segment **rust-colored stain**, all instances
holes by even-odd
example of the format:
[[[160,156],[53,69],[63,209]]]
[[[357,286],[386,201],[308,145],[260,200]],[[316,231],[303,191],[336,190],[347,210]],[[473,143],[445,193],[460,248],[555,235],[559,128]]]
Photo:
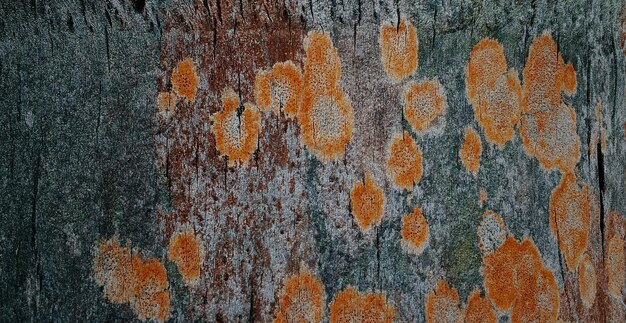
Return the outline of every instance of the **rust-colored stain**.
[[[484,282],[487,295],[496,308],[502,311],[511,311],[511,322],[543,321],[555,322],[558,316],[559,306],[559,293],[553,273],[544,266],[540,254],[533,242],[527,239],[520,243],[512,237],[508,237],[502,245],[494,252],[483,257],[484,265]]]
[[[157,259],[144,260],[137,254],[131,255],[130,248],[120,246],[115,235],[110,240],[98,243],[98,247],[93,264],[93,275],[98,285],[104,287],[105,296],[110,302],[118,304],[127,303],[134,306],[134,311],[141,320],[153,319],[162,322],[169,318],[170,308],[170,300],[167,277],[163,263]]]
[[[608,245],[606,251],[605,264],[605,268],[608,278],[608,288],[609,294],[620,299],[622,298],[622,290],[626,282],[626,265],[624,245],[624,237],[619,233],[615,232],[608,242]]]
[[[323,314],[325,306],[324,287],[320,279],[311,273],[308,269],[304,268],[297,274],[287,279],[284,284],[278,303],[274,322],[278,323],[287,322],[320,322]]]
[[[345,153],[346,146],[353,137],[354,117],[350,99],[346,95],[340,85],[341,69],[341,64],[337,50],[334,46],[328,33],[317,31],[310,31],[304,41],[304,47],[306,54],[304,69],[303,91],[301,105],[297,115],[301,130],[301,140],[316,157],[324,161],[336,160]]]
[[[467,306],[465,312],[465,323],[497,323],[497,316],[489,300],[480,296],[480,292],[478,290],[474,290],[468,297]]]
[[[431,323],[447,323],[456,322],[460,323],[463,322],[464,316],[464,311],[460,308],[459,301],[459,296],[457,290],[454,288],[450,288],[446,280],[439,280],[435,289],[428,293],[425,303],[426,322]]]
[[[428,241],[429,233],[429,227],[421,208],[415,207],[412,213],[403,216],[402,221],[401,238],[402,236],[401,242],[403,249],[410,253],[417,255],[422,253]]]
[[[525,152],[532,157],[536,157],[542,166],[547,169],[553,169],[557,168],[563,173],[571,172],[580,158],[580,140],[576,130],[576,116],[572,107],[562,102],[561,93],[575,90],[575,71],[566,67],[554,41],[549,33],[545,33],[532,41],[523,73],[524,78],[522,108],[522,117],[519,129]]]
[[[202,258],[203,258],[201,244],[200,240],[196,237],[193,231],[189,229],[185,229],[176,233],[172,236],[168,250],[168,259],[176,264],[181,275],[185,283],[190,286],[196,284],[200,277],[200,273]]]
[[[387,22],[382,25],[380,29],[380,35],[379,40],[381,52],[381,57],[384,69],[390,79],[397,81],[401,80],[413,74],[417,70],[418,64],[418,49],[419,43],[416,29],[409,20],[402,18],[398,24]]]
[[[159,92],[157,99],[158,103],[158,108],[159,112],[163,117],[167,118],[171,117],[174,113],[176,109],[176,105],[179,98],[173,93],[167,92]]]
[[[587,308],[591,308],[595,302],[597,291],[597,279],[596,270],[591,258],[589,254],[585,254],[582,259],[578,271],[578,278],[580,298],[581,298],[583,305]]]
[[[367,232],[374,226],[380,224],[383,213],[384,197],[382,189],[375,183],[370,173],[366,173],[365,176],[364,181],[360,181],[355,184],[350,194],[352,213],[359,227],[362,232]]]
[[[464,133],[464,141],[459,151],[459,155],[463,164],[467,171],[471,173],[475,176],[477,176],[479,171],[480,165],[480,159],[482,152],[482,143],[479,135],[473,127],[467,126]]]
[[[576,176],[572,173],[568,173],[563,175],[559,184],[553,191],[550,200],[550,227],[553,234],[558,240],[559,248],[565,259],[567,267],[570,271],[575,271],[587,247],[590,222],[589,210],[590,210],[586,184],[579,188],[576,180]]]
[[[256,76],[254,90],[254,94],[257,106],[263,110],[276,112],[283,111],[287,117],[292,118],[296,117],[300,104],[303,78],[301,69],[291,61],[276,63],[270,72],[263,70],[259,71]]]
[[[330,305],[330,312],[329,319],[331,323],[352,322],[392,322],[395,312],[392,306],[388,304],[384,294],[374,292],[362,294],[350,286],[345,289],[337,293]]]
[[[405,87],[403,97],[403,109],[404,115],[410,125],[415,132],[420,133],[424,132],[432,126],[439,118],[445,114],[447,107],[447,101],[444,88],[437,79],[432,80],[426,80],[418,83],[414,82],[409,82]]]
[[[488,195],[487,191],[483,188],[481,187],[479,191],[479,195],[478,200],[479,206],[482,207],[487,203],[488,199]]]
[[[244,104],[242,112],[238,95],[232,89],[228,88],[222,93],[222,104],[223,108],[221,112],[214,114],[211,118],[213,122],[211,130],[215,137],[216,147],[222,156],[228,157],[228,165],[233,166],[237,164],[247,165],[252,154],[256,151],[258,143],[258,137],[260,130],[260,114],[257,108],[251,104]]]
[[[186,58],[181,61],[178,64],[172,72],[171,78],[172,90],[177,96],[186,98],[190,101],[193,101],[196,94],[199,78],[194,61],[190,58]]]
[[[576,71],[575,70],[572,63],[567,63],[564,68],[563,83],[563,90],[567,95],[572,96],[575,94],[577,85]]]
[[[475,45],[470,54],[466,69],[466,88],[467,96],[473,108],[475,118],[485,133],[485,137],[488,142],[496,144],[501,150],[507,142],[513,139],[515,132],[514,127],[520,119],[521,86],[517,71],[511,68],[507,73],[507,64],[502,45],[496,40],[489,38],[485,38]]]
[[[387,153],[386,171],[388,176],[397,188],[411,190],[414,185],[418,184],[422,176],[422,152],[408,132],[404,131],[403,133],[394,135],[388,148]]]
[[[259,70],[256,75],[254,86],[254,92],[255,102],[258,107],[266,111],[270,111],[272,104],[272,99],[271,82],[272,84],[271,75],[271,71],[263,70]]]
[[[503,220],[500,216],[491,210],[486,210],[483,215],[477,230],[479,248],[484,255],[487,255],[492,253],[500,247],[505,241],[507,233]]]

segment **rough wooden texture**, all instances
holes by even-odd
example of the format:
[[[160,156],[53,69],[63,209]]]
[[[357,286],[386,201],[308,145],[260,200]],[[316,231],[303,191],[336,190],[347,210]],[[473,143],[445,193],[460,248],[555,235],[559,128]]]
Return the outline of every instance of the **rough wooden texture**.
[[[442,278],[458,291],[461,309],[475,288],[485,297],[482,257],[476,231],[485,211],[491,210],[500,215],[510,236],[534,241],[545,267],[555,275],[559,296],[559,319],[566,321],[621,321],[626,315],[623,296],[609,294],[606,250],[611,237],[624,234],[626,210],[626,8],[622,0],[498,1],[207,1],[31,1],[0,1],[0,290],[0,321],[126,321],[139,319],[131,304],[111,304],[96,281],[92,267],[99,243],[115,236],[143,259],[155,258],[166,266],[170,302],[170,321],[272,321],[286,280],[304,270],[320,280],[324,287],[323,320],[328,320],[332,299],[351,285],[360,293],[381,292],[394,310],[395,321],[425,321],[425,299]],[[590,222],[586,252],[597,274],[597,295],[589,309],[581,300],[577,270],[569,271],[550,226],[550,196],[563,175],[557,170],[547,170],[524,152],[519,132],[501,149],[487,142],[466,95],[465,70],[472,47],[488,36],[502,43],[508,68],[516,68],[521,83],[532,40],[549,31],[566,63],[571,62],[577,74],[576,94],[561,99],[574,108],[581,155],[574,172],[579,186],[587,185]],[[300,139],[301,129],[297,120],[262,110],[258,146],[247,166],[229,166],[216,149],[210,116],[221,110],[221,94],[230,86],[244,102],[254,103],[255,73],[289,59],[302,69],[305,58],[304,39],[310,29],[328,32],[341,60],[341,85],[354,110],[354,133],[341,159],[325,162],[310,152]],[[397,23],[399,15],[416,26],[419,43],[417,71],[405,81],[391,81],[382,66],[379,31],[384,22]],[[448,105],[437,129],[417,135],[403,116],[402,95],[407,82],[436,78],[443,87]],[[423,154],[423,176],[412,190],[399,190],[387,176],[387,147],[393,136],[408,130]],[[351,213],[350,191],[368,172],[385,197],[381,223],[362,233]],[[179,100],[174,114],[166,118],[158,112],[158,94],[172,91],[172,71],[185,57],[193,59],[199,79],[195,98]],[[177,257],[167,256],[171,237],[183,229],[201,240],[201,271],[197,282],[182,278]],[[429,227],[428,241],[421,255],[410,254],[401,244],[402,217],[420,207]],[[479,132],[483,145],[477,177],[465,169],[459,155],[468,124]],[[600,101],[602,109],[599,123],[595,111]]]

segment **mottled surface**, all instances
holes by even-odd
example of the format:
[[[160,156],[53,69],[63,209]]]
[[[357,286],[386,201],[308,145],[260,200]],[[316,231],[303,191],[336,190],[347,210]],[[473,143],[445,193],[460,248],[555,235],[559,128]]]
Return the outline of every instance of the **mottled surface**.
[[[626,315],[625,300],[608,294],[604,255],[610,238],[625,231],[608,220],[609,210],[623,221],[626,211],[626,68],[623,0],[557,1],[333,1],[103,1],[0,1],[0,283],[0,321],[137,321],[131,305],[110,303],[94,279],[92,264],[98,243],[118,234],[120,242],[145,259],[157,258],[166,265],[171,301],[170,320],[235,321],[271,321],[285,280],[306,267],[324,283],[325,303],[323,319],[328,321],[329,305],[335,294],[351,285],[360,292],[382,292],[399,321],[425,321],[425,298],[441,278],[458,291],[461,308],[474,288],[484,292],[477,228],[486,209],[500,214],[508,232],[521,242],[525,237],[534,240],[546,268],[554,273],[560,296],[560,318],[566,321],[618,321]],[[465,68],[472,47],[486,36],[502,43],[508,67],[523,71],[532,39],[549,30],[565,62],[571,62],[576,72],[576,94],[561,99],[575,110],[581,157],[574,170],[579,185],[587,185],[590,203],[590,228],[587,250],[597,275],[597,295],[591,309],[584,306],[579,293],[578,273],[569,271],[549,226],[549,198],[562,177],[558,170],[548,171],[524,153],[519,132],[501,149],[485,140],[465,93]],[[247,166],[229,167],[215,147],[210,116],[221,110],[220,95],[225,88],[232,87],[244,103],[253,102],[255,73],[289,59],[302,69],[305,56],[302,42],[310,29],[328,31],[341,59],[341,85],[354,110],[354,131],[344,156],[333,162],[320,161],[303,146],[297,121],[262,110],[258,147]],[[383,68],[379,44],[380,25],[398,22],[398,13],[416,26],[419,42],[418,71],[403,81],[390,81]],[[436,79],[445,87],[447,104],[445,122],[425,134],[416,134],[403,116],[402,93],[406,82]],[[411,191],[397,189],[385,172],[388,141],[408,130],[423,154],[423,176]],[[349,190],[369,172],[386,197],[381,224],[363,234],[351,214]],[[203,258],[199,283],[188,287],[167,254],[170,237],[182,227],[190,228],[202,242]],[[180,99],[172,116],[159,115],[158,93],[172,91],[171,72],[185,57],[193,59],[199,79],[194,100]],[[429,242],[419,257],[408,253],[400,246],[402,218],[416,207],[421,208],[429,226]],[[471,125],[484,139],[478,177],[466,171],[459,157],[465,126]],[[481,188],[489,196],[483,206],[478,203]],[[594,111],[601,100],[601,126]]]

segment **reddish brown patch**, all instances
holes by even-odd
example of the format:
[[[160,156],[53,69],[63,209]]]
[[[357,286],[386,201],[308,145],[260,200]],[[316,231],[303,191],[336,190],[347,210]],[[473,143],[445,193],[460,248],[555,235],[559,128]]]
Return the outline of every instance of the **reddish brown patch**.
[[[567,268],[571,271],[575,271],[579,263],[581,258],[587,247],[590,222],[589,215],[589,202],[586,184],[580,189],[576,182],[576,177],[573,173],[563,174],[561,181],[552,193],[550,200],[550,227],[554,236],[557,238],[561,252],[565,257]]]
[[[482,207],[485,205],[488,200],[488,195],[487,191],[483,188],[481,187],[479,192],[478,203],[479,201],[479,206]]]
[[[285,281],[276,312],[275,322],[279,323],[284,322],[320,322],[324,311],[324,286],[320,280],[306,269],[303,269],[296,275],[289,278]]]
[[[412,82],[408,83],[405,88],[403,97],[404,115],[414,131],[420,133],[425,131],[432,126],[437,119],[445,114],[447,107],[447,101],[443,87],[437,79],[424,81],[418,83]]]
[[[597,279],[596,270],[591,258],[589,254],[585,254],[582,259],[578,271],[578,275],[579,289],[580,297],[584,306],[587,308],[591,308],[594,304],[597,292]]]
[[[415,73],[418,66],[418,47],[419,45],[416,28],[410,22],[403,18],[399,24],[391,23],[387,22],[382,25],[380,29],[380,36],[379,40],[381,52],[381,57],[384,69],[389,77],[393,80],[401,80]]]
[[[364,232],[368,231],[372,226],[380,224],[383,213],[384,196],[382,190],[374,181],[369,173],[366,173],[365,178],[363,182],[359,181],[353,188],[350,194],[352,210],[352,213],[361,231]]]
[[[479,171],[480,165],[480,159],[482,152],[482,143],[479,134],[471,126],[467,126],[465,130],[464,141],[459,152],[459,155],[463,164],[468,172],[472,173],[475,176],[477,176]]]
[[[259,108],[267,111],[270,110],[272,101],[271,94],[271,73],[265,70],[262,70],[257,72],[254,85],[254,95],[256,103]]]
[[[614,233],[612,237],[609,239],[606,251],[605,269],[608,277],[608,290],[610,295],[620,299],[622,298],[622,291],[626,282],[626,265],[624,245],[624,237],[618,233]]]
[[[420,182],[422,175],[422,155],[421,151],[411,136],[406,131],[401,135],[394,135],[387,151],[387,161],[386,165],[387,171],[387,176],[392,180],[396,187],[403,189],[411,190],[415,184]]]
[[[480,296],[480,292],[478,290],[474,290],[468,297],[467,306],[465,314],[465,322],[470,323],[493,323],[497,322],[497,316],[493,309],[489,300]]]
[[[179,62],[176,68],[172,72],[171,78],[172,86],[172,91],[178,96],[188,98],[186,99],[192,102],[196,94],[199,80],[194,62],[191,58],[186,58]]]
[[[163,263],[154,258],[143,261],[137,254],[133,258],[133,265],[136,269],[137,277],[137,282],[134,288],[135,295],[134,308],[140,320],[154,319],[160,322],[166,321],[170,313],[170,299],[168,287],[167,275]]]
[[[569,63],[565,65],[563,74],[563,91],[570,96],[574,95],[576,91],[577,83],[576,73],[572,63]]]
[[[181,275],[184,281],[187,285],[193,285],[199,281],[202,258],[201,245],[199,240],[195,235],[192,230],[186,229],[173,235],[171,239],[168,251],[168,259],[176,264]]]
[[[174,113],[176,108],[176,104],[179,98],[174,94],[169,92],[159,92],[157,100],[158,102],[158,108],[159,112],[163,117],[167,118],[171,117]]]
[[[404,249],[408,252],[417,255],[422,253],[427,243],[429,235],[429,227],[421,208],[415,207],[413,212],[404,216],[402,220],[401,238],[401,243]]]
[[[459,297],[455,288],[449,288],[447,280],[440,280],[435,289],[428,293],[425,303],[426,320],[428,323],[463,322],[464,314],[459,305]]]
[[[371,293],[361,294],[352,287],[349,287],[337,293],[330,305],[330,313],[329,318],[331,323],[350,322],[392,322],[394,315],[394,308],[387,303],[385,295],[381,293]]]

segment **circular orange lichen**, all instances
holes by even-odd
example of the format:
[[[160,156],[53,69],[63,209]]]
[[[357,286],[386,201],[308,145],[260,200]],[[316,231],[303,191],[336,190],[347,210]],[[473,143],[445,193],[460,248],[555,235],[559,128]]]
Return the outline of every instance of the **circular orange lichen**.
[[[524,84],[523,89],[522,112],[532,114],[549,111],[558,108],[561,104],[561,93],[563,86],[563,60],[561,55],[558,51],[557,46],[552,38],[550,33],[546,33],[534,39],[530,47],[528,57],[526,61],[523,73]]]
[[[266,110],[270,110],[272,98],[271,97],[271,75],[268,71],[262,70],[258,71],[255,77],[254,90],[255,104],[261,109]]]
[[[572,63],[569,63],[565,65],[563,73],[563,91],[567,94],[571,96],[575,93],[577,85],[577,82],[576,73]]]
[[[563,173],[572,172],[580,158],[580,139],[576,131],[576,116],[573,108],[564,104],[560,107],[552,111],[544,111],[522,116],[519,130],[525,152],[530,156],[536,157],[542,166],[547,169],[553,169],[557,168]]]
[[[414,131],[419,133],[424,132],[431,127],[436,120],[445,114],[447,107],[447,101],[443,87],[436,78],[433,80],[428,80],[417,83],[413,82],[409,82],[405,88],[403,98],[403,109],[404,115]]]
[[[597,290],[597,277],[595,268],[589,254],[585,254],[583,257],[578,270],[579,278],[578,276],[580,297],[584,306],[587,308],[591,308],[595,301]]]
[[[622,298],[622,290],[626,282],[626,265],[624,245],[624,238],[618,234],[614,234],[609,241],[606,251],[605,270],[606,268],[608,279],[608,290],[611,295],[618,298]]]
[[[320,322],[324,311],[324,287],[321,281],[304,267],[298,274],[287,279],[285,283],[280,297],[278,301],[278,305],[274,322],[280,323],[285,322]]]
[[[387,303],[386,298],[383,293],[367,293],[363,295],[350,286],[345,289],[337,293],[330,305],[330,315],[329,319],[331,323],[350,322],[392,322],[394,315],[394,308]]]
[[[364,232],[368,231],[372,226],[380,224],[383,213],[384,198],[382,189],[376,184],[369,173],[367,173],[363,182],[359,181],[353,188],[350,194],[352,210],[352,213],[361,231]]]
[[[468,172],[470,172],[475,176],[477,176],[479,171],[480,165],[480,159],[482,152],[482,143],[479,135],[473,127],[467,126],[465,130],[464,137],[464,142],[459,152],[459,155],[463,164]]]
[[[496,82],[507,70],[507,64],[502,45],[496,39],[486,38],[476,44],[470,53],[466,69],[466,85],[467,95],[470,101],[473,105],[478,106],[482,97],[488,90],[492,90],[495,86]]]
[[[129,247],[121,247],[118,242],[117,236],[113,236],[110,240],[99,243],[97,251],[94,258],[92,271],[93,271],[95,281],[98,285],[103,287],[105,296],[111,302],[116,304],[129,303],[134,297],[134,292],[133,287],[135,283],[136,276],[131,263],[131,255]]]
[[[490,254],[499,248],[505,241],[507,232],[501,217],[493,211],[487,210],[484,213],[477,230],[479,248],[484,255]]]
[[[302,71],[291,61],[287,61],[282,63],[276,63],[273,67],[271,75],[271,89],[272,105],[276,111],[279,107],[284,111],[287,116],[292,118],[296,116],[299,109],[301,91],[302,89]]]
[[[165,321],[169,317],[170,307],[170,300],[168,286],[167,275],[163,263],[156,259],[150,259],[143,261],[137,256],[133,256],[133,264],[137,269],[137,282],[134,289],[135,295],[135,300],[134,305],[135,311],[141,320],[151,319],[155,319],[161,322]]]
[[[381,51],[381,57],[384,69],[389,77],[393,80],[401,80],[411,75],[416,71],[418,64],[418,47],[419,45],[416,28],[410,22],[403,18],[398,25],[387,22],[382,25],[380,29],[380,36],[379,40]]]
[[[429,235],[429,227],[421,208],[415,207],[413,212],[404,216],[402,220],[402,225],[401,234],[402,238],[401,243],[404,249],[411,253],[418,255],[422,253],[427,243]]]
[[[583,254],[587,247],[589,227],[589,203],[586,184],[580,190],[576,182],[576,177],[573,173],[569,173],[562,176],[561,181],[557,187],[553,190],[550,200],[550,227],[554,235],[558,241],[559,247],[566,261],[567,268],[572,272],[577,268]]]
[[[352,138],[354,123],[354,117],[351,102],[342,89],[339,83],[341,72],[341,64],[337,50],[333,45],[329,35],[318,31],[310,31],[304,41],[304,47],[306,54],[303,79],[302,99],[300,107],[297,111],[297,117],[302,130],[301,135],[302,141],[312,153],[322,160],[327,161],[335,160],[344,154],[347,144]]]
[[[426,322],[431,323],[436,323],[440,322],[444,323],[457,322],[462,323],[465,315],[459,305],[459,297],[455,288],[449,288],[447,280],[440,280],[434,290],[428,293],[425,303]]]
[[[490,302],[486,299],[481,297],[478,290],[474,290],[469,296],[465,315],[465,322],[470,323],[493,323],[497,322],[497,316],[492,307]]]
[[[215,137],[216,147],[222,156],[228,157],[228,165],[232,166],[239,163],[240,164],[247,165],[252,154],[256,151],[258,143],[258,137],[260,130],[260,113],[252,104],[245,104],[241,110],[239,96],[230,88],[224,91],[222,95],[222,103],[223,107],[222,111],[211,116],[212,122],[211,130]]]
[[[387,171],[387,175],[398,188],[410,190],[416,184],[421,180],[422,174],[422,152],[408,132],[404,131],[402,135],[394,135],[387,152],[387,161],[386,165]]]
[[[177,66],[172,72],[171,78],[172,86],[172,91],[180,97],[184,97],[191,101],[194,99],[197,89],[199,78],[197,74],[195,64],[191,58],[186,58],[179,62]]]
[[[183,231],[178,232],[172,236],[167,254],[169,260],[175,262],[184,281],[188,285],[193,285],[199,280],[200,276],[201,263],[202,259],[201,245],[199,240],[191,230],[188,229]]]

